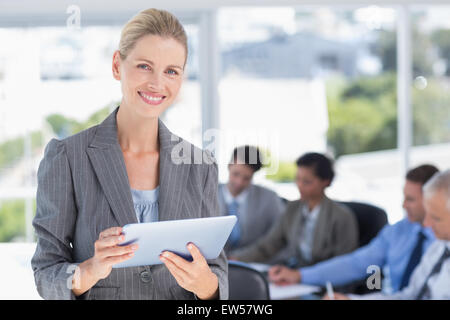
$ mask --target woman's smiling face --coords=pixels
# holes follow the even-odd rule
[[[135,112],[144,117],[151,118],[159,117],[173,102],[179,92],[183,79],[183,75],[186,58],[186,52],[182,44],[172,38],[164,38],[154,35],[147,35],[137,40],[135,45],[126,58],[122,60],[118,51],[115,52],[113,58],[113,72],[114,78],[121,81],[121,85],[123,97],[121,104],[124,104]]]

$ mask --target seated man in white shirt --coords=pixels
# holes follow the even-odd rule
[[[427,250],[411,276],[408,286],[396,294],[388,295],[377,293],[359,296],[353,295],[334,294],[334,299],[344,300],[349,299],[396,299],[419,300],[433,299],[446,300],[450,299],[450,169],[440,173],[436,173],[424,186],[424,204],[426,212],[425,225],[429,225],[432,229],[437,239]],[[326,295],[324,299],[330,299]]]

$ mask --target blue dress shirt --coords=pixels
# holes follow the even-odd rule
[[[422,227],[420,224],[411,222],[406,218],[393,225],[388,225],[383,228],[373,240],[367,245],[358,249],[351,253],[339,256],[312,266],[299,269],[301,273],[302,283],[307,284],[324,286],[328,280],[334,285],[338,286],[366,278],[370,275],[366,269],[371,265],[379,266],[383,271],[384,276],[382,288],[383,292],[388,293],[396,292],[399,290],[403,274],[417,241],[417,235],[420,230],[425,234],[426,238],[423,243],[423,253],[435,239],[435,237],[431,229]]]
[[[152,190],[137,190],[131,188],[131,192],[133,200],[135,212],[137,219],[138,223],[147,222],[155,222],[159,220],[158,213],[158,204],[159,190],[159,186]]]
[[[241,237],[241,232],[242,228],[246,225],[247,203],[248,196],[249,192],[249,188],[243,190],[240,194],[235,197],[232,196],[229,190],[227,185],[224,185],[222,189],[223,194],[227,207],[234,206],[236,203],[238,207],[236,217],[237,215],[238,221],[233,229],[229,239],[228,238],[228,243],[232,244],[233,249],[239,245],[239,241]]]
[[[450,300],[450,258],[447,256],[450,251],[450,241],[440,240],[438,239],[432,243],[424,254],[422,260],[413,272],[407,287],[400,291],[391,295],[387,295],[379,292],[370,294],[360,295],[348,294],[349,298],[361,300],[376,300],[380,299],[397,300],[426,300],[430,299],[435,300]],[[424,295],[420,295],[424,289]]]

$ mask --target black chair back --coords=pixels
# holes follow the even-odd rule
[[[388,222],[386,212],[382,209],[376,206],[365,203],[355,202],[339,202],[346,206],[354,213],[358,223],[359,233],[359,248],[369,243]],[[362,279],[335,289],[344,293],[363,294],[372,293],[375,291],[367,289],[366,279]]]
[[[242,262],[232,261],[228,261],[229,294],[229,300],[270,300],[269,286],[266,277],[260,272],[250,267],[249,265]]]
[[[359,248],[369,243],[387,223],[388,221],[386,212],[382,209],[376,206],[370,204],[357,202],[339,202],[342,204],[350,208],[350,209],[355,215],[358,223],[359,229]]]

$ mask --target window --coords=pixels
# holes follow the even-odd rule
[[[278,161],[278,171],[274,174],[259,173],[255,178],[256,183],[266,184],[288,199],[298,199],[298,192],[292,181],[295,170],[294,160],[302,154],[310,151],[325,152],[336,157],[337,178],[328,192],[330,196],[340,200],[355,200],[368,202],[386,209],[392,222],[402,219],[402,179],[396,170],[392,171],[386,152],[395,157],[397,145],[396,124],[397,119],[395,54],[396,46],[396,15],[394,9],[387,7],[361,7],[350,9],[337,6],[329,7],[280,7],[224,8],[219,10],[219,34],[222,62],[222,71],[219,90],[220,96],[220,127],[235,137],[233,146],[230,142],[221,148],[227,158],[236,144],[257,143],[271,153],[273,163]],[[221,181],[227,181],[227,166],[221,166]]]
[[[425,163],[430,163],[437,166],[440,170],[445,170],[450,162],[450,28],[447,17],[450,13],[450,6],[431,6],[413,7],[412,14],[413,41],[414,71],[412,82],[412,100],[413,136],[413,147],[411,151],[411,162],[413,166]]]

